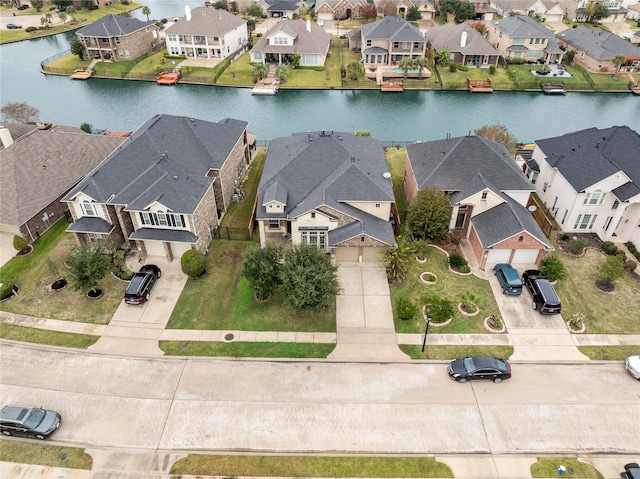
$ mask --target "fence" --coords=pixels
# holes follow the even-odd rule
[[[213,238],[220,239],[242,241],[250,241],[253,236],[253,230],[249,228],[219,227],[213,234]]]

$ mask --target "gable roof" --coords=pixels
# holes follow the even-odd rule
[[[157,30],[157,26],[151,21],[147,22],[134,18],[127,18],[120,15],[109,14],[90,24],[78,30],[75,34],[90,37],[104,37],[125,36],[148,27],[152,27]]]
[[[494,22],[493,25],[511,38],[548,38],[548,43],[545,51],[551,53],[560,53],[564,52],[558,46],[556,38],[553,33],[547,28],[533,19],[525,15],[519,15],[517,16],[504,18]]]
[[[246,130],[248,123],[240,120],[225,119],[216,123],[184,117],[160,114],[153,117],[132,134],[130,138],[107,158],[65,197],[63,201],[71,201],[80,191],[100,203],[127,205],[127,210],[143,210],[156,201],[176,213],[193,213],[214,179],[207,176],[208,171],[221,169],[231,152]]]
[[[365,39],[386,39],[395,42],[425,42],[424,35],[415,27],[400,17],[396,16],[387,16],[375,22],[364,25],[360,28],[361,35]]]
[[[615,55],[619,54],[635,56],[640,60],[640,49],[632,44],[611,32],[598,28],[590,28],[583,26],[573,29],[569,29],[558,34],[557,37],[563,41],[568,43],[577,49],[583,51],[588,55],[599,60],[611,60]]]
[[[619,199],[623,201],[640,194],[640,134],[626,126],[615,126],[605,129],[593,128],[570,133],[557,137],[534,141],[545,156],[547,162],[551,167],[556,168],[578,193],[598,182],[621,171],[632,181],[617,188],[614,192]]]
[[[466,55],[499,55],[499,53],[480,33],[468,24],[464,23],[458,24],[452,23],[448,23],[443,25],[432,28],[425,33],[425,38],[430,42],[433,49],[438,50],[446,46],[450,52],[460,52]],[[462,39],[463,33],[466,33],[465,46],[462,46]]]
[[[124,138],[88,134],[76,127],[58,126],[42,129],[34,125],[4,124],[14,140],[12,144],[0,150],[0,163],[2,167],[0,178],[0,224],[19,226],[23,224],[70,189],[123,142]]]
[[[303,20],[297,19],[295,20],[283,20],[279,21],[273,26],[260,38],[252,49],[252,51],[259,51],[269,53],[286,53],[315,54],[326,54],[329,48],[331,37],[323,28],[314,23]],[[294,45],[269,45],[269,39],[281,32],[294,38]]]
[[[383,176],[387,169],[382,142],[369,137],[358,137],[350,133],[326,132],[295,133],[290,137],[277,138],[271,142],[258,189],[257,219],[296,217],[314,209],[331,208],[353,218],[361,225],[344,230],[341,234],[333,233],[335,238],[360,230],[388,244],[394,244],[392,225],[349,204],[355,202],[394,202],[394,197],[391,182]],[[267,213],[264,204],[278,197],[283,198],[282,189],[286,189],[286,207],[280,215]]]
[[[234,29],[246,24],[245,20],[223,9],[216,9],[209,7],[200,7],[191,9],[190,19],[186,18],[180,21],[174,23],[166,29],[166,34],[192,34],[215,35],[222,35]]]
[[[504,146],[490,140],[476,136],[465,136],[440,140],[407,144],[406,148],[408,160],[411,164],[419,189],[430,187],[449,192],[462,191],[480,173],[501,191],[534,191],[533,186],[526,178]]]

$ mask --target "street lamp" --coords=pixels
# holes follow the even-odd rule
[[[429,327],[429,325],[432,319],[432,314],[428,313],[426,316],[425,320],[426,324],[426,328],[425,332],[424,339],[422,347],[422,352],[424,352],[425,351],[426,343]]]

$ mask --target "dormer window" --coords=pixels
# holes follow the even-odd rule
[[[85,200],[80,204],[82,212],[84,216],[97,216],[97,212],[92,202]]]

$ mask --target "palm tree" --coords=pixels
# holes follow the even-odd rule
[[[444,65],[448,64],[450,56],[450,52],[446,46],[445,46],[436,52],[436,64]]]
[[[626,60],[627,61],[625,56],[621,54],[617,54],[613,57],[612,62],[615,67],[616,67],[615,72],[613,77],[616,79],[618,78],[618,74],[622,65],[626,64]]]
[[[289,68],[285,65],[281,64],[276,67],[275,72],[275,77],[279,80],[283,82],[285,82],[289,74]]]
[[[253,69],[253,74],[255,78],[256,81],[264,78],[267,76],[268,72],[266,65],[265,65],[261,63],[256,65],[255,65]]]
[[[414,67],[414,61],[412,58],[408,57],[404,57],[398,64],[399,68],[401,68],[403,72],[404,78],[406,78],[407,74],[410,69]]]
[[[362,66],[360,62],[355,60],[348,64],[346,69],[347,73],[349,76],[350,80],[357,80],[358,76],[358,75],[362,70]]]
[[[147,21],[149,21],[149,16],[151,13],[151,11],[149,7],[147,6],[143,6],[142,11],[141,9],[142,14],[146,16],[147,17]]]

